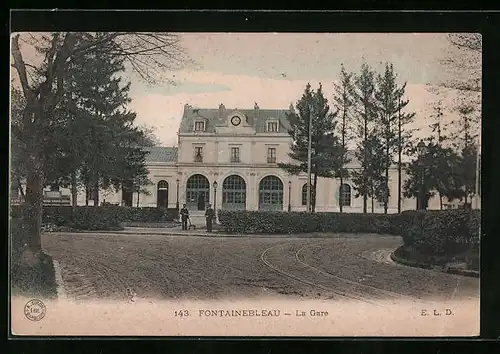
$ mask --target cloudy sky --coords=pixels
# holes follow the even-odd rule
[[[330,101],[333,94],[333,82],[338,79],[341,62],[349,71],[358,71],[364,60],[378,70],[382,70],[385,62],[393,63],[401,83],[407,82],[407,98],[411,99],[407,110],[417,112],[417,126],[427,126],[426,119],[431,112],[430,108],[439,98],[447,102],[455,97],[454,92],[448,92],[445,97],[438,97],[429,91],[429,84],[438,84],[443,78],[443,67],[439,62],[447,53],[449,46],[445,34],[318,34],[254,33],[248,34],[232,33],[191,33],[181,35],[183,47],[196,64],[182,70],[165,73],[168,78],[176,81],[176,85],[166,84],[148,86],[133,75],[128,76],[132,81],[130,108],[137,112],[137,123],[152,126],[163,145],[170,146],[177,143],[176,133],[185,102],[199,108],[217,108],[220,103],[232,108],[252,108],[256,101],[261,108],[287,109],[291,103],[298,100],[308,81],[315,89],[321,81]],[[455,113],[447,112],[449,118]]]
[[[363,60],[381,73],[386,62],[392,63],[401,83],[407,82],[406,96],[410,101],[406,111],[417,112],[415,127],[427,127],[433,104],[439,100],[444,101],[444,106],[452,107],[457,95],[452,91],[441,92],[439,97],[431,91],[433,86],[445,79],[443,65],[439,62],[451,51],[445,34],[391,34],[262,33],[180,33],[181,43],[193,63],[180,70],[162,73],[176,85],[166,83],[152,86],[145,83],[131,71],[124,76],[132,82],[130,95],[132,99],[129,108],[137,113],[137,124],[153,127],[157,137],[165,147],[177,144],[177,132],[185,103],[202,108],[217,108],[221,102],[228,108],[252,108],[256,101],[261,108],[276,109],[286,109],[298,100],[308,82],[316,89],[321,81],[328,99],[332,101],[334,81],[338,80],[341,63],[348,70],[358,72]],[[455,117],[457,113],[445,109],[445,117],[449,120]],[[22,47],[24,54],[29,57],[29,47]],[[427,130],[423,129],[420,134],[427,135]]]

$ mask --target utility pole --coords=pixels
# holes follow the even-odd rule
[[[480,167],[480,149],[481,145],[479,143],[477,147],[476,166],[475,185],[475,209],[479,209],[480,208],[480,204],[479,197],[480,199],[479,182],[481,170]]]
[[[311,212],[311,161],[312,139],[312,117],[311,110],[309,110],[309,118],[308,139],[308,174],[307,195],[307,212]]]

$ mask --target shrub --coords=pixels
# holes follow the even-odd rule
[[[73,216],[73,227],[82,230],[122,230],[120,223],[122,215],[120,214],[121,210],[114,207],[77,207]]]
[[[45,225],[54,225],[58,227],[62,226],[85,230],[114,230],[121,229],[120,223],[124,221],[139,222],[157,222],[172,221],[177,218],[177,208],[172,208],[168,209],[152,207],[146,207],[142,208],[107,205],[105,206],[89,206],[75,207],[73,216],[73,208],[70,206],[47,206],[43,207],[42,223]],[[18,218],[22,217],[24,210],[24,206],[12,206],[10,215],[14,218]]]
[[[394,234],[396,230],[394,228],[392,222],[395,216],[390,214],[333,213],[282,212],[240,211],[234,211],[220,210],[218,213],[218,218],[222,227],[226,232],[248,234],[290,234],[320,232],[357,233],[367,233]]]
[[[318,232],[329,233],[368,233],[401,235],[405,246],[425,255],[438,256],[446,254],[458,254],[479,246],[480,211],[463,209],[458,210],[406,211],[400,214],[329,213],[283,212],[237,211],[218,210],[218,218],[223,230],[229,233],[254,234],[293,234]]]
[[[437,255],[462,253],[474,247],[478,244],[479,238],[478,228],[479,222],[479,212],[463,209],[459,210],[431,211],[413,211],[411,219],[406,228],[403,228],[401,235],[406,246],[410,246],[424,254],[433,254]]]

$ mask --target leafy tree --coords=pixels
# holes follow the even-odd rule
[[[337,110],[340,115],[339,134],[340,132],[342,151],[340,155],[340,165],[341,167],[338,172],[338,176],[340,180],[340,186],[342,186],[344,179],[349,177],[348,171],[344,166],[350,162],[350,158],[347,156],[348,146],[348,142],[351,137],[351,121],[353,112],[354,100],[353,75],[352,73],[347,73],[342,63],[341,67],[340,78],[340,84],[335,84],[335,93],[334,98]],[[343,204],[339,203],[340,212],[343,213]]]
[[[461,158],[453,149],[444,147],[429,138],[428,142],[426,152],[408,164],[407,171],[409,178],[405,181],[404,190],[404,196],[409,198],[413,197],[419,199],[423,192],[425,195],[426,205],[428,199],[436,194],[436,192],[450,200],[459,199],[463,198],[463,191],[461,187],[463,183],[462,176],[460,169],[462,164]],[[415,147],[411,150],[415,153]]]
[[[356,197],[362,195],[371,198],[371,206],[372,214],[374,211],[374,200],[383,201],[384,195],[383,191],[384,185],[384,178],[383,174],[384,170],[384,146],[380,138],[376,135],[370,135],[367,140],[360,141],[354,155],[361,163],[361,168],[352,172],[352,177],[353,183],[357,186],[356,191]]]
[[[289,157],[299,163],[278,163],[278,166],[293,175],[297,175],[302,172],[308,173],[308,155],[309,121],[311,118],[311,173],[313,177],[313,183],[311,183],[312,193],[312,211],[314,212],[318,177],[332,178],[336,175],[341,167],[341,156],[343,150],[338,138],[335,134],[336,124],[335,119],[336,113],[330,112],[330,108],[327,100],[324,96],[321,83],[317,91],[312,90],[308,83],[301,98],[296,105],[296,109],[286,114],[290,125],[289,133],[293,140],[290,149]]]
[[[361,165],[361,171],[357,171],[354,177],[353,181],[355,185],[356,193],[356,197],[363,196],[363,213],[367,213],[367,201],[370,194],[373,176],[370,175],[370,160],[371,158],[369,154],[371,149],[367,148],[370,144],[369,141],[370,137],[373,133],[373,124],[377,116],[374,94],[375,90],[375,74],[368,64],[363,63],[359,74],[355,76],[354,84],[355,113],[354,130],[358,142],[355,154]]]
[[[406,82],[401,87],[396,84],[397,77],[392,64],[386,64],[384,74],[377,77],[377,86],[375,92],[375,96],[378,115],[378,119],[376,120],[377,130],[381,134],[384,147],[384,170],[385,174],[383,190],[385,194],[383,198],[384,208],[384,213],[388,212],[388,201],[390,196],[389,181],[389,171],[394,162],[394,154],[398,152],[398,166],[402,165],[400,159],[405,143],[411,135],[407,134],[403,134],[404,125],[410,123],[414,115],[410,114],[401,114],[401,111],[406,107],[409,102],[408,100],[401,100],[405,92]],[[398,195],[398,211],[400,211],[401,198]]]
[[[475,106],[466,101],[462,101],[456,108],[459,114],[459,118],[451,122],[448,126],[449,138],[454,149],[459,152],[462,157],[460,171],[462,178],[465,202],[467,204],[475,189],[475,181],[477,162],[477,155],[478,153],[477,146],[479,142],[480,115],[475,112],[477,112]]]
[[[183,64],[183,53],[177,36],[163,33],[117,32],[99,33],[58,32],[54,33],[23,33],[22,44],[20,44],[21,34],[15,34],[11,39],[12,66],[15,72],[26,103],[19,124],[12,124],[12,133],[23,147],[24,153],[23,159],[26,169],[26,203],[28,207],[25,219],[30,237],[29,247],[37,253],[42,249],[40,236],[43,199],[43,189],[52,168],[53,153],[57,152],[56,156],[65,154],[59,146],[60,142],[54,138],[62,135],[58,129],[65,125],[57,121],[61,115],[53,114],[62,104],[71,63],[79,60],[82,56],[92,54],[98,57],[108,54],[113,56],[125,58],[127,64],[144,79],[154,83],[158,73]],[[42,63],[32,63],[27,61],[22,49],[23,46],[31,46],[36,52]]]

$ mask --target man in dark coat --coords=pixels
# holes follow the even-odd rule
[[[182,224],[182,230],[188,230],[187,221],[189,217],[189,212],[187,208],[186,204],[183,204],[183,208],[180,211],[181,218]]]
[[[211,208],[211,204],[208,204],[205,215],[206,219],[206,224],[207,230],[208,232],[212,232],[212,223],[215,216],[214,210]]]

